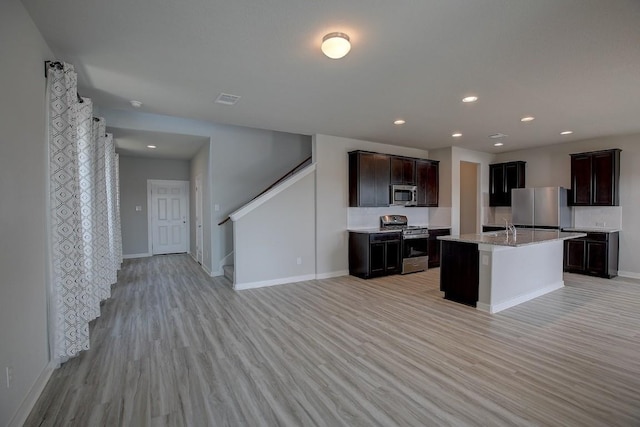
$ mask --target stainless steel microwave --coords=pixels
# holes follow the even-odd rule
[[[390,185],[390,205],[395,206],[417,206],[417,187],[412,185]]]

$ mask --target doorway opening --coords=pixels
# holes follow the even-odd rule
[[[198,174],[195,178],[195,222],[196,258],[197,262],[201,265],[203,264],[203,211],[202,196],[203,198],[202,189],[202,175]]]
[[[479,164],[471,162],[461,161],[460,164],[460,234],[473,234],[478,233],[479,201],[478,192],[479,178]]]

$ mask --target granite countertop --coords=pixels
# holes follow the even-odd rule
[[[507,235],[504,231],[483,233],[479,234],[466,234],[455,236],[441,236],[437,239],[443,240],[492,245],[517,247],[526,245],[537,244],[550,241],[571,239],[586,236],[586,233],[572,232],[565,232],[554,230],[526,229],[517,229],[516,239],[511,234]]]
[[[622,230],[616,228],[594,227],[572,227],[570,228],[564,228],[563,231],[574,232],[592,232],[611,233],[618,232]]]

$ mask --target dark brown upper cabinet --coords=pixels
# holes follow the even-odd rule
[[[392,156],[390,158],[390,185],[416,185],[416,176],[415,174],[416,160],[412,158]]]
[[[349,207],[378,207],[389,206],[389,190],[390,164],[389,155],[359,151],[349,152]]]
[[[513,162],[499,163],[489,165],[490,175],[490,185],[489,202],[490,206],[511,206],[511,190],[514,188],[525,188],[525,168],[526,162],[522,161],[515,161]]]
[[[423,207],[437,207],[439,200],[439,161],[417,159],[415,162],[415,169],[417,192],[417,205]]]
[[[349,207],[385,207],[390,205],[390,185],[417,185],[417,206],[426,207],[437,207],[439,198],[439,161],[398,156],[357,150],[349,153]]]
[[[620,149],[607,150],[591,152],[571,154],[571,204],[575,206],[618,206],[620,202],[619,197]]]

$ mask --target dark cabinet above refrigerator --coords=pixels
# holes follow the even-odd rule
[[[499,163],[489,165],[490,175],[489,202],[490,206],[511,206],[511,190],[515,188],[525,188],[525,168],[526,162],[522,161],[515,161],[513,162]]]

